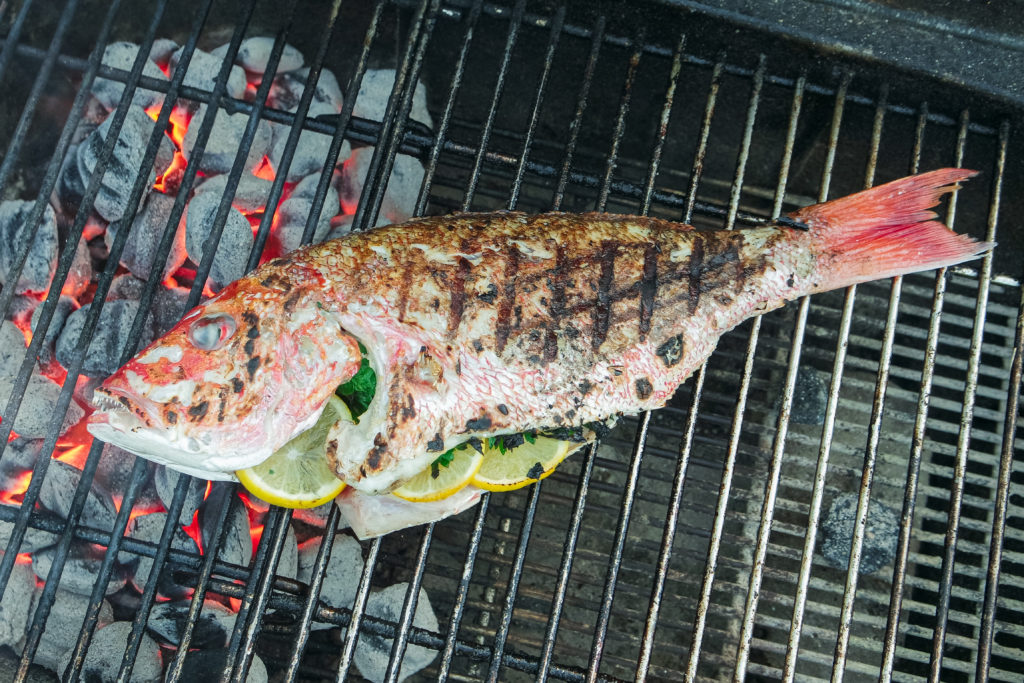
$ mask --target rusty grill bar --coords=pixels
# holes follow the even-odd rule
[[[207,593],[239,599],[224,679],[245,681],[256,651],[275,651],[282,680],[351,677],[358,638],[379,635],[393,642],[385,679],[399,681],[402,658],[411,644],[439,653],[419,677],[467,680],[743,679],[1015,680],[1022,642],[1021,448],[1017,433],[1024,323],[1019,257],[982,262],[810,298],[738,328],[663,410],[626,420],[606,439],[528,490],[486,498],[474,512],[363,544],[365,566],[352,609],[334,609],[318,601],[340,516],[330,511],[309,586],[274,574],[293,515],[272,507],[248,568],[217,559],[235,496],[222,496],[209,517],[220,531],[200,556],[170,547],[190,482],[180,477],[159,544],[144,543],[123,535],[149,465],[138,459],[111,530],[79,524],[103,445],[92,444],[67,520],[33,513],[51,459],[38,458],[22,505],[0,505],[0,520],[12,526],[0,569],[0,589],[5,588],[29,527],[60,537],[19,653],[19,680],[32,662],[74,540],[106,547],[65,678],[80,676],[119,552],[155,559],[140,599],[118,677],[129,681],[164,564],[188,575],[195,589],[180,648],[164,662],[167,680],[179,680]],[[1017,113],[985,102],[962,108],[936,83],[933,96],[919,96],[906,77],[836,59],[834,72],[816,68],[803,48],[730,46],[700,16],[666,6],[635,3],[633,14],[615,8],[452,0],[313,3],[153,3],[130,38],[142,46],[130,72],[104,67],[99,62],[128,6],[69,0],[54,18],[35,19],[39,3],[27,0],[16,10],[4,5],[0,82],[18,81],[17,70],[35,70],[23,100],[4,102],[17,123],[3,133],[0,197],[17,197],[16,180],[48,86],[69,74],[81,81],[40,180],[30,223],[38,225],[97,76],[126,84],[111,130],[119,130],[136,89],[166,92],[143,167],[150,167],[177,98],[213,104],[200,122],[197,149],[205,148],[219,111],[250,117],[217,214],[211,245],[217,244],[260,119],[291,125],[281,164],[288,167],[304,129],[333,136],[302,240],[311,241],[344,140],[376,145],[353,224],[374,225],[397,154],[422,158],[426,173],[416,205],[419,213],[500,208],[616,211],[655,215],[737,230],[808,204],[941,164],[980,168],[984,174],[946,204],[944,219],[962,231],[994,241],[1013,228],[1004,205],[1023,192],[1010,135]],[[293,115],[264,106],[285,43],[301,42],[313,75],[331,63],[342,35],[359,30],[338,117],[309,119],[310,87]],[[843,490],[858,494],[849,572],[824,565],[818,549],[825,501]],[[51,454],[127,237],[119,230],[42,450]],[[225,96],[230,65],[245,36],[273,35],[270,65],[252,104]],[[877,576],[859,576],[869,505],[901,506],[896,557]],[[211,93],[183,85],[185,69],[214,21],[229,29],[228,53]],[[381,122],[358,118],[352,112],[365,70],[385,52],[398,73]],[[169,25],[179,32],[185,55],[168,82],[142,76],[145,55]],[[792,420],[801,369],[829,377],[820,425]],[[364,612],[381,575],[410,583],[398,620],[388,623]],[[0,424],[0,443],[6,444],[45,336],[34,334]],[[117,137],[111,134],[66,239],[80,240]],[[199,164],[189,164],[158,250],[157,263],[166,259]],[[40,330],[49,326],[75,250],[66,248],[40,313]],[[122,361],[136,351],[159,280],[147,281]],[[409,119],[416,81],[428,82],[436,130]],[[421,586],[430,594],[441,625],[437,633],[412,626]],[[216,247],[206,249],[188,304],[199,302]],[[270,233],[273,211],[264,213],[248,263],[253,268]],[[315,621],[341,628],[333,653],[309,629]],[[138,210],[148,179],[140,172],[132,188],[127,216]],[[279,172],[266,205],[275,206],[286,182]],[[14,286],[0,293],[5,319],[14,306]],[[19,275],[29,254],[28,240],[10,271]],[[324,20],[308,29],[311,12]]]

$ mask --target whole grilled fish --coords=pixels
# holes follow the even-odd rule
[[[504,212],[433,217],[376,229],[299,250],[261,266],[186,315],[178,325],[111,376],[96,392],[90,430],[95,436],[184,472],[212,479],[231,479],[235,470],[253,466],[317,420],[330,394],[359,370],[362,344],[378,380],[376,396],[357,424],[339,421],[328,438],[328,455],[336,475],[364,494],[386,493],[427,467],[439,454],[469,438],[578,425],[661,406],[712,351],[721,335],[747,318],[801,296],[871,280],[958,263],[991,248],[949,230],[927,209],[974,172],[949,168],[907,178],[793,213],[785,225],[701,233],[686,225],[636,216],[552,213],[534,216]]]

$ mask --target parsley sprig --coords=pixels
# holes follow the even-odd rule
[[[366,412],[376,392],[377,379],[375,372],[370,365],[365,346],[360,342],[359,347],[362,354],[362,358],[360,367],[356,374],[347,382],[338,387],[336,393],[347,405],[354,419],[358,424],[358,417]]]

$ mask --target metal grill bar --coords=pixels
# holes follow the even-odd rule
[[[517,0],[512,12],[501,62],[486,119],[482,127],[481,137],[474,160],[469,182],[463,198],[463,211],[469,211],[472,205],[483,164],[484,155],[488,147],[491,134],[503,91],[512,55],[522,23],[523,16],[525,9],[525,0]]]
[[[266,203],[269,208],[278,206],[301,135],[308,120],[307,115],[331,40],[334,34],[341,0],[335,0],[312,64],[285,143],[278,169],[271,186]],[[356,71],[348,90],[345,94],[341,120],[332,133],[332,140],[324,166],[324,171],[316,189],[310,216],[304,229],[302,243],[309,243],[318,221],[329,180],[342,144],[341,133],[347,126],[358,90],[365,72],[367,58],[372,44],[372,40],[365,40]],[[247,272],[257,266],[270,232],[274,215],[274,211],[265,211],[260,221],[247,264]],[[289,15],[289,25],[279,34],[275,44],[275,50],[283,50],[285,36],[291,31],[294,12],[294,2]],[[367,34],[368,38],[375,37],[383,3],[377,3]],[[268,73],[274,73],[279,57],[278,51],[272,69],[268,69]],[[264,82],[269,90],[272,79],[265,77]],[[225,195],[229,197],[234,193],[225,191]],[[265,96],[259,102],[265,101]]]
[[[936,625],[933,636],[929,680],[938,681],[941,673],[950,604],[956,548],[958,538],[971,427],[974,415],[974,401],[977,390],[983,331],[991,280],[993,255],[991,251],[984,256],[979,277],[979,282],[963,403],[952,486],[950,493],[950,507],[945,538],[938,602],[936,612]],[[1000,127],[999,144],[994,170],[995,181],[989,211],[986,240],[994,243],[1001,196],[1002,179],[1005,168],[1009,128],[1008,123]]]
[[[385,680],[391,682],[398,680],[401,665],[405,652],[413,619],[432,538],[435,524],[431,522],[425,528],[417,556],[414,573],[409,585],[403,604],[395,638],[392,643],[388,665],[385,674]]]
[[[929,318],[929,325],[917,412],[912,439],[912,447],[908,465],[906,485],[895,564],[889,614],[884,642],[880,681],[891,681],[906,571],[923,448],[938,344],[938,336],[946,283],[946,268],[937,271],[932,307]],[[954,164],[959,167],[963,160],[968,119],[965,111],[957,141]],[[950,199],[946,220],[947,225],[953,226],[957,196],[954,192]],[[927,104],[923,104],[918,128],[923,131],[927,115]]]
[[[1013,464],[1014,447],[1021,386],[1022,364],[1024,357],[1024,291],[1018,310],[1013,358],[1011,362],[1010,378],[1007,395],[1005,419],[994,510],[992,517],[992,530],[980,632],[979,631],[976,676],[978,681],[987,681],[990,674],[990,662],[1000,577],[1008,504],[1010,477]]]
[[[902,278],[897,277],[892,280],[886,323],[883,334],[881,358],[879,362],[874,397],[869,425],[869,433],[863,468],[853,537],[852,541],[833,663],[832,679],[836,682],[841,680],[845,671],[847,654],[862,547],[879,439],[881,434],[882,411],[891,360]],[[873,131],[871,160],[866,171],[865,186],[873,184],[884,116],[884,109],[880,107],[876,109]],[[912,166],[918,166],[924,128],[919,117]],[[886,89],[880,95],[880,102],[888,98]],[[856,292],[852,287],[850,293],[851,299]]]
[[[377,217],[400,141],[409,117],[413,96],[427,46],[433,31],[439,9],[440,0],[423,0],[414,18],[405,54],[396,75],[393,89],[387,103],[380,133],[380,143],[374,150],[352,224],[353,231],[370,227]]]
[[[481,12],[482,0],[475,0],[466,22],[466,27],[459,54],[453,70],[453,77],[448,91],[449,93],[435,136],[435,144],[431,145],[427,162],[425,166],[425,174],[414,213],[418,216],[424,215],[430,198],[430,190],[437,168],[440,155],[448,143],[447,137],[455,106],[463,81],[467,57],[474,38],[476,26]]]

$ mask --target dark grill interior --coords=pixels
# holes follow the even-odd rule
[[[77,679],[98,631],[105,590],[129,554],[150,558],[194,591],[181,646],[162,648],[166,678],[186,680],[204,597],[212,596],[235,610],[221,664],[228,680],[244,680],[257,654],[273,680],[356,678],[357,639],[392,645],[384,677],[395,681],[408,647],[437,653],[416,678],[514,680],[725,679],[1019,680],[1024,635],[1021,447],[1016,430],[1022,349],[1021,236],[1016,221],[1024,191],[1013,130],[1021,112],[978,93],[732,25],[666,4],[415,2],[350,3],[70,2],[64,5],[29,2],[0,6],[0,81],[7,92],[0,110],[1,198],[30,200],[38,223],[97,76],[173,97],[218,103],[222,112],[249,116],[242,147],[251,144],[260,118],[333,136],[325,167],[343,159],[342,141],[376,145],[353,222],[357,229],[374,225],[397,155],[416,156],[427,170],[416,210],[428,214],[501,208],[646,213],[710,228],[746,226],[918,170],[957,165],[983,172],[939,211],[958,231],[1001,243],[993,255],[947,272],[919,274],[813,297],[740,326],[662,411],[622,420],[611,435],[532,488],[492,496],[458,517],[361,544],[365,567],[353,606],[336,609],[317,600],[340,517],[331,510],[309,583],[274,576],[294,515],[271,507],[251,561],[243,567],[219,557],[227,532],[211,537],[202,555],[170,546],[191,483],[179,478],[159,542],[147,543],[123,535],[153,467],[139,458],[127,478],[120,511],[107,529],[84,525],[81,517],[103,444],[92,444],[66,517],[45,514],[34,507],[53,461],[40,457],[23,499],[0,504],[8,546],[0,564],[0,586],[8,586],[24,542],[42,529],[56,548],[50,570],[39,579],[24,638],[6,644],[5,653],[24,678],[33,662],[74,541],[100,546],[91,595],[74,628],[74,652],[65,675]],[[224,96],[228,71],[221,70],[213,93],[141,76],[141,61],[130,71],[99,66],[105,43],[119,39],[150,47],[158,37],[206,50],[264,35],[301,49],[308,66],[333,70],[345,96],[341,114],[316,120]],[[122,677],[129,680],[160,588],[156,571],[115,610],[132,635],[116,654]],[[355,95],[367,67],[392,67],[400,73],[381,120],[352,116]],[[94,304],[41,448],[53,453],[101,306]],[[363,613],[372,593],[404,581],[412,587],[391,620]],[[107,298],[128,230],[120,230],[95,281],[95,303]],[[215,530],[242,508],[236,497],[221,493],[207,498],[201,517]],[[32,361],[19,367],[0,430],[8,437],[27,388]],[[42,303],[28,355],[39,355],[61,291],[55,283]],[[61,228],[62,244],[75,244],[84,232],[96,186]],[[834,529],[844,503],[849,523],[866,519],[866,530],[853,536],[855,570],[846,571],[850,539]],[[416,80],[425,85],[433,127],[409,118]],[[411,626],[422,587],[438,620],[436,631]],[[187,305],[198,303],[215,255],[210,248],[196,271]],[[23,299],[5,284],[0,299],[5,318],[14,318]],[[254,267],[271,229],[270,211],[255,226]],[[139,346],[144,315],[134,318],[123,360]],[[127,205],[138,207],[147,182],[140,174]],[[73,247],[58,264],[54,283],[67,279]],[[156,278],[140,295],[140,310],[153,306]],[[164,232],[157,261],[168,256],[173,229]],[[219,241],[228,205],[224,201],[212,238]],[[325,203],[326,183],[320,183],[313,210]],[[236,161],[227,177],[236,183],[244,170]]]

